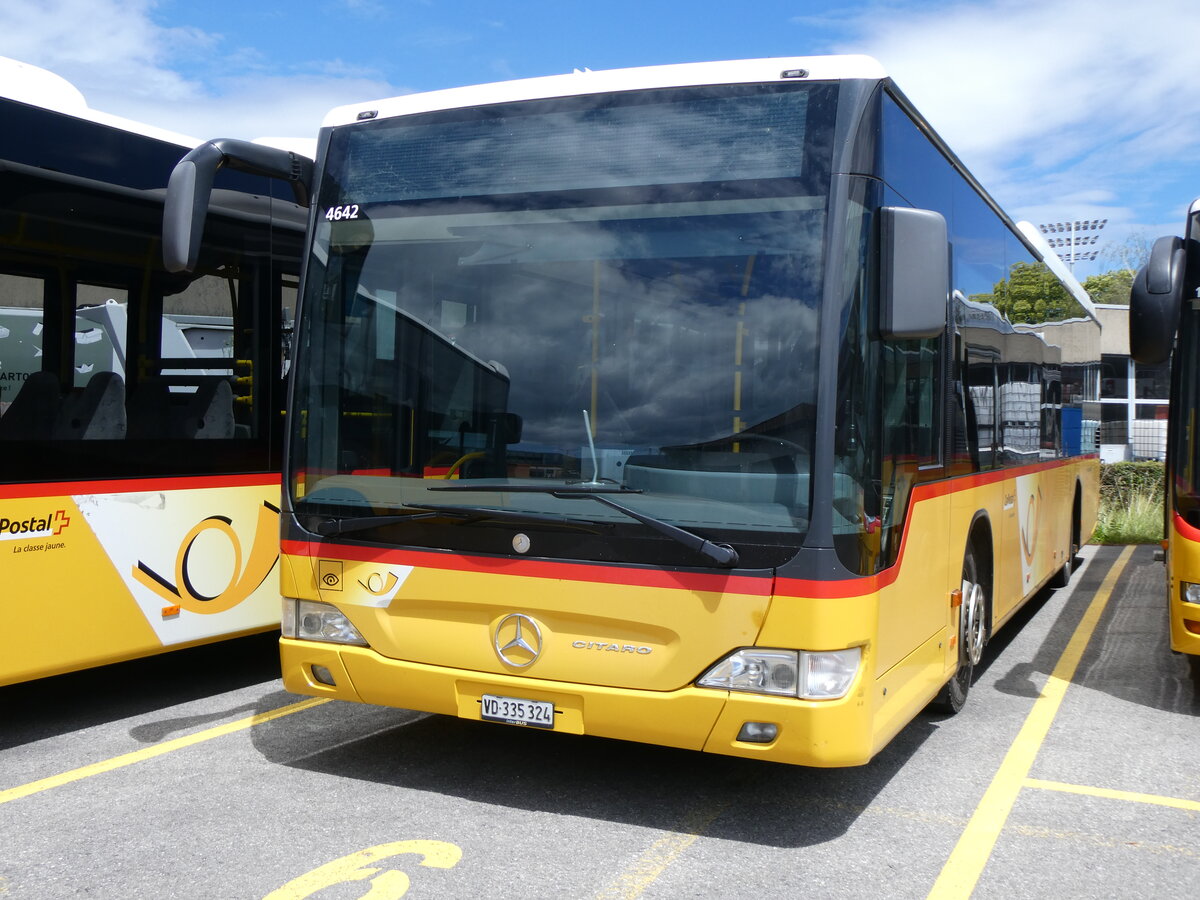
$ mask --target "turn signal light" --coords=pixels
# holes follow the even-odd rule
[[[861,647],[833,651],[803,651],[776,649],[748,648],[739,649],[714,665],[697,681],[697,686],[813,700],[840,699],[850,690],[861,661]]]

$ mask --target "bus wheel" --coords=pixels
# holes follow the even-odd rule
[[[981,658],[986,638],[986,593],[979,579],[979,569],[972,551],[968,551],[963,563],[962,586],[962,600],[959,611],[958,648],[958,669],[935,698],[931,705],[935,710],[950,714],[958,713],[965,704],[975,669]]]
[[[1073,573],[1073,565],[1075,553],[1075,546],[1073,542],[1069,548],[1067,554],[1067,558],[1063,565],[1050,579],[1049,586],[1056,589],[1063,588],[1069,585],[1070,580]]]
[[[1079,521],[1079,506],[1078,499],[1076,499],[1071,522],[1070,537],[1065,560],[1062,566],[1052,577],[1048,585],[1053,588],[1063,588],[1068,586],[1073,573],[1075,557],[1080,546]]]

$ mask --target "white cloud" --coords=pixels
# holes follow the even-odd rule
[[[0,8],[0,53],[48,69],[76,83],[86,81],[96,89],[162,97],[176,101],[188,99],[197,89],[161,62],[162,58],[178,53],[197,53],[212,45],[219,37],[188,29],[169,29],[154,25],[147,14],[153,4],[147,0],[23,0],[7,0]]]
[[[363,77],[323,77],[315,75],[247,75],[222,79],[209,85],[208,90],[195,96],[183,109],[153,101],[127,98],[120,111],[121,115],[202,138],[229,137],[249,139],[267,136],[286,137],[314,137],[324,115],[333,107],[347,103],[371,100],[401,93],[385,82]]]
[[[1200,186],[1200,94],[1191,70],[1200,34],[1200,0],[868,0],[829,11],[814,4],[792,23],[812,30],[814,41],[840,37],[839,52],[866,52],[880,59],[904,90],[1003,205],[1018,216],[1044,221],[1051,216],[1097,217],[1135,227],[1179,217]],[[0,54],[46,68],[77,84],[93,108],[199,137],[312,136],[328,108],[405,92],[357,59],[313,56],[300,63],[282,62],[213,30],[164,27],[166,9],[153,0],[4,0],[0,5]],[[395,52],[416,64],[423,51],[436,44],[439,56],[471,54],[470,35],[457,23],[438,27],[418,17],[394,36]],[[403,18],[396,4],[385,8],[379,0],[342,0],[328,5],[358,21]],[[481,69],[506,78],[514,75],[501,57]]]
[[[222,35],[197,29],[166,28],[153,21],[154,0],[6,0],[0,7],[0,54],[53,71],[81,88],[91,108],[201,138],[281,136],[312,137],[329,108],[345,103],[395,95],[404,91],[367,71],[337,60],[317,61],[307,71],[268,71],[257,49],[229,46]],[[184,63],[216,74],[204,80],[180,74]]]
[[[1200,2],[1187,0],[986,0],[982,2],[922,4],[918,7],[873,6],[857,16],[857,40],[843,44],[841,51],[865,52],[878,57],[909,97],[1000,201],[1021,214],[1058,205],[1059,214],[1127,219],[1158,214],[1174,168],[1200,160],[1200,94],[1189,71],[1200,34]]]

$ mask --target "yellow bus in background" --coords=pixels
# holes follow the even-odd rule
[[[303,210],[277,181],[226,172],[218,183],[208,237],[192,274],[167,273],[161,262],[163,192],[175,164],[197,141],[91,110],[75,87],[46,71],[0,58],[0,494],[0,609],[11,626],[0,639],[0,686],[275,627],[278,622],[278,520],[285,348],[296,291]]]
[[[1167,601],[1171,650],[1191,655],[1193,670],[1200,676],[1200,436],[1196,417],[1200,414],[1200,307],[1200,199],[1189,206],[1182,237],[1162,237],[1155,243],[1149,262],[1137,273],[1131,294],[1130,325],[1130,352],[1137,363],[1160,364],[1170,359],[1171,377],[1166,464],[1165,543],[1166,547]]]
[[[871,58],[829,57],[687,65],[567,75],[406,96],[334,109],[320,133],[301,297],[285,479],[282,558],[284,683],[290,691],[496,722],[814,766],[862,765],[931,702],[952,713],[962,707],[987,639],[1047,582],[1064,583],[1096,517],[1099,327],[1089,300],[1034,229],[1013,224]],[[256,148],[228,146],[222,160],[186,159],[169,195],[165,242],[179,271],[198,244],[209,169],[246,156],[290,179],[286,159],[265,163]]]

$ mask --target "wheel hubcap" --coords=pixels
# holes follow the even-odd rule
[[[985,632],[984,621],[984,594],[981,585],[963,581],[962,632],[963,651],[973,667],[978,664],[982,656]]]

